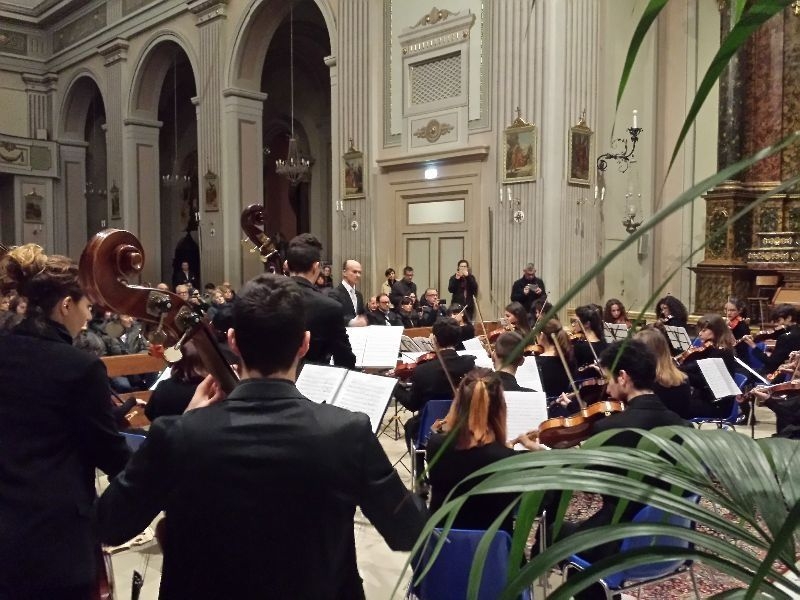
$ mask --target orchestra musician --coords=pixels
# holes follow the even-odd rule
[[[651,430],[657,427],[670,425],[691,426],[688,422],[665,406],[652,389],[656,374],[656,358],[641,341],[635,340],[613,342],[599,355],[599,365],[605,378],[608,382],[607,392],[614,399],[625,403],[626,409],[594,422],[591,431],[592,435],[606,431],[619,431],[604,444],[608,446],[636,447],[642,435],[630,430],[635,429]],[[611,496],[602,496],[602,508],[592,516],[581,522],[563,522],[559,539],[593,528],[611,523],[619,502],[618,498]],[[593,563],[607,556],[618,553],[621,541],[607,543],[581,552],[581,556]],[[623,511],[621,522],[628,521],[644,506],[631,501]],[[574,596],[580,599],[592,599],[605,596],[599,595],[595,585]],[[536,442],[517,439],[532,450],[536,448]]]
[[[688,323],[688,311],[682,302],[674,296],[668,294],[657,302],[658,312],[659,318],[665,325],[677,327],[686,327]]]
[[[689,410],[692,417],[725,417],[731,413],[732,403],[736,400],[733,396],[720,399],[715,398],[696,360],[711,358],[722,358],[731,377],[735,374],[737,365],[733,349],[735,341],[726,321],[721,316],[712,314],[700,318],[697,323],[698,337],[703,346],[687,350],[688,358],[683,360],[680,369],[688,375],[690,385],[694,388]]]
[[[752,355],[763,362],[762,374],[772,373],[782,364],[787,361],[791,352],[800,350],[800,327],[798,327],[798,312],[796,307],[790,304],[780,304],[772,311],[771,319],[777,328],[784,328],[785,332],[777,336],[774,349],[769,356],[757,346],[751,335],[747,335],[741,340],[751,348]]]
[[[460,327],[461,337],[461,341],[456,346],[456,350],[464,350],[463,341],[474,338],[475,336],[475,329],[465,309],[462,305],[456,303],[450,305],[447,309],[446,316],[454,318]]]
[[[573,340],[574,359],[578,368],[594,363],[596,357],[606,348],[607,344],[605,340],[601,316],[597,307],[593,305],[586,305],[575,308],[575,316],[571,321]]]
[[[357,504],[393,550],[410,551],[426,523],[426,510],[406,489],[378,441],[367,415],[308,400],[294,387],[297,368],[311,341],[306,327],[303,293],[295,279],[263,274],[245,284],[234,302],[234,328],[229,331],[229,347],[241,357],[240,382],[224,401],[211,375],[201,383],[186,412],[181,417],[163,417],[152,423],[149,436],[120,475],[112,481],[98,503],[98,529],[105,543],[120,544],[142,531],[164,509],[167,515],[163,538],[164,558],[160,597],[199,600],[226,598],[330,598],[338,600],[365,598],[356,563],[353,518]],[[280,340],[265,348],[265,340]]]
[[[614,324],[623,324],[630,328],[632,326],[632,322],[628,317],[624,304],[619,300],[615,298],[611,298],[606,303],[604,308],[603,319],[604,322]]]
[[[550,319],[545,325],[537,337],[537,344],[542,346],[543,352],[536,357],[543,389],[547,398],[553,398],[570,388],[569,375],[564,368],[555,345],[558,345],[567,362],[570,371],[574,371],[575,367],[573,356],[573,348],[567,333],[558,319]]]
[[[523,340],[523,336],[516,332],[512,331],[501,334],[496,341],[494,346],[493,357],[494,368],[502,386],[505,391],[518,391],[529,392],[534,390],[520,386],[516,379],[516,372],[519,366],[523,364],[525,357],[520,347]]]
[[[29,300],[26,318],[0,339],[0,486],[0,598],[19,600],[47,599],[88,600],[95,590],[98,573],[99,542],[93,530],[92,515],[95,492],[95,468],[113,476],[123,469],[130,452],[114,421],[107,371],[100,359],[71,345],[90,316],[91,303],[80,286],[77,266],[66,256],[46,255],[40,245],[28,244],[13,249],[0,260],[0,295],[15,289]]]
[[[648,325],[634,335],[634,339],[643,342],[656,357],[656,375],[652,390],[669,409],[685,419],[691,418],[691,411],[690,406],[692,391],[687,374],[680,370],[671,354],[669,343],[664,333],[655,327]]]
[[[421,410],[430,399],[452,399],[454,394],[451,382],[457,386],[462,377],[475,366],[475,357],[468,355],[460,356],[454,348],[461,340],[461,329],[455,319],[448,317],[442,317],[432,325],[432,335],[433,341],[438,350],[439,359],[431,360],[417,366],[414,370],[409,381],[411,389],[398,385],[395,390],[395,397],[406,409],[417,412]],[[406,421],[405,426],[406,443],[409,448],[412,440],[417,438],[420,424],[420,415],[416,414]],[[425,467],[419,456],[417,473],[422,473]]]
[[[462,480],[474,472],[499,460],[515,455],[514,450],[506,446],[506,407],[500,375],[484,368],[475,368],[465,375],[459,386],[449,412],[446,417],[434,425],[434,432],[429,439],[426,451],[430,465],[431,497],[431,512],[437,511],[454,488],[457,495],[469,490],[482,480],[476,478],[462,484]],[[453,527],[465,529],[487,529],[514,499],[515,494],[485,494],[471,497],[457,513]],[[502,523],[501,528],[512,534],[514,514],[509,513]],[[456,429],[455,442],[446,444],[447,435]],[[500,337],[513,336],[521,338],[517,333],[509,332]]]
[[[342,305],[334,299],[326,296],[313,286],[320,271],[322,245],[316,237],[306,232],[294,237],[289,243],[286,252],[286,260],[291,276],[300,287],[306,316],[306,327],[310,333],[311,339],[309,348],[304,361],[328,365],[332,356],[334,365],[354,369],[356,361],[342,318]]]
[[[531,330],[528,313],[523,305],[518,302],[512,302],[505,307],[504,314],[505,323],[509,329],[517,332],[524,336],[528,335]]]
[[[747,343],[741,340],[750,333],[750,329],[748,321],[744,317],[744,312],[746,308],[746,302],[735,297],[729,297],[724,306],[725,313],[728,325],[735,339],[739,340],[735,347],[735,354],[745,362],[749,362],[749,355]]]

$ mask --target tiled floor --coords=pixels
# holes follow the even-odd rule
[[[408,557],[406,553],[392,552],[370,524],[361,514],[357,513],[355,527],[358,562],[368,600],[385,600],[402,597],[409,576],[400,577]],[[158,587],[161,573],[162,557],[157,544],[154,540],[126,550],[116,552],[113,556],[113,566],[118,600],[129,600],[131,596],[131,580],[134,569],[144,573],[145,579],[139,600],[155,600],[158,596]],[[774,415],[766,409],[757,409],[756,437],[765,437],[774,433]],[[380,440],[392,462],[402,458],[406,450],[403,439],[394,440],[389,434],[380,435]],[[402,478],[410,486],[410,475],[405,466],[409,465],[407,455],[397,467]],[[749,428],[740,428],[739,433],[749,435]],[[550,584],[556,584],[558,580],[552,580]],[[543,598],[541,591],[536,597]],[[388,433],[394,433],[391,426]],[[400,590],[393,595],[395,589]]]

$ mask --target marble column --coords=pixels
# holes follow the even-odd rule
[[[53,95],[56,88],[58,76],[52,73],[40,75],[25,73],[22,78],[26,85],[26,90],[28,97],[28,126],[29,132],[28,136],[32,139],[50,139],[53,134]]]
[[[216,177],[216,190],[222,189],[223,181],[221,131],[221,109],[225,38],[225,24],[227,17],[227,0],[195,0],[188,2],[188,9],[196,15],[196,24],[199,34],[198,74],[197,89],[203,92],[196,98],[198,133],[198,173],[199,209],[201,217],[202,252],[203,280],[217,283],[227,279],[223,248],[238,243],[239,235],[229,239],[225,234],[225,214],[238,226],[237,214],[218,210],[209,211],[206,202],[207,179]],[[228,170],[224,174],[237,172]]]
[[[104,97],[106,127],[106,143],[107,161],[106,176],[109,189],[114,188],[120,190],[114,206],[109,205],[107,213],[110,217],[109,226],[117,228],[131,228],[130,222],[123,220],[124,206],[132,196],[125,194],[123,183],[123,166],[131,156],[124,153],[123,134],[123,122],[124,106],[127,102],[126,71],[128,67],[127,58],[129,44],[126,40],[118,38],[100,47],[98,51],[103,58],[106,69],[106,86]],[[111,193],[107,198],[111,205]]]
[[[742,157],[742,133],[744,96],[745,96],[742,77],[742,72],[746,70],[747,60],[747,52],[741,51],[731,58],[719,81],[718,150],[718,169],[720,170],[734,163]],[[721,40],[729,33],[732,26],[730,5],[726,5],[721,11]]]

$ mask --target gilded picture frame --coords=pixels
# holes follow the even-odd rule
[[[508,184],[531,181],[535,181],[537,177],[538,147],[537,130],[536,125],[528,123],[518,116],[512,124],[504,130],[501,172],[503,184]]]
[[[577,124],[569,129],[567,172],[567,180],[569,184],[587,187],[590,186],[592,157],[593,132],[588,126],[583,118]]]
[[[24,223],[42,224],[44,221],[44,197],[40,195],[35,189],[24,195],[23,218]]]
[[[350,139],[350,146],[347,152],[343,156],[343,168],[342,175],[343,189],[342,198],[358,198],[364,196],[364,181],[363,174],[364,164],[363,153],[354,148],[352,141]]]

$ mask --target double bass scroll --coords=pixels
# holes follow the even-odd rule
[[[191,339],[206,367],[225,392],[230,392],[238,382],[238,378],[217,347],[214,334],[208,321],[193,311],[191,305],[176,294],[123,283],[140,275],[144,265],[145,255],[140,242],[131,232],[107,228],[92,237],[82,253],[79,265],[79,278],[83,289],[92,302],[116,313],[127,314],[141,321],[158,325],[153,342],[168,345],[180,344]]]

